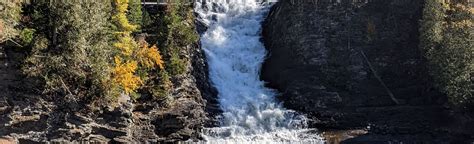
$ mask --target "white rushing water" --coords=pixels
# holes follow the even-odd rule
[[[206,53],[210,69],[210,77],[213,84],[217,89],[219,93],[219,102],[223,113],[220,119],[220,127],[208,128],[204,129],[202,133],[207,142],[212,143],[316,143],[322,143],[321,137],[311,129],[306,129],[306,118],[282,107],[275,99],[276,92],[274,90],[264,87],[264,82],[259,79],[260,69],[266,55],[266,50],[260,40],[261,36],[261,23],[264,19],[271,5],[255,2],[259,0],[210,0],[207,2],[196,2],[195,9],[199,20],[208,26],[207,31],[202,34],[201,39],[202,46]]]

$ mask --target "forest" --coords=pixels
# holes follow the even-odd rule
[[[2,17],[0,25],[2,29],[1,40],[5,44],[5,48],[12,49],[26,55],[17,59],[21,61],[21,69],[28,79],[33,79],[37,81],[44,95],[52,95],[67,96],[83,100],[90,104],[98,102],[104,104],[115,103],[120,95],[130,95],[132,99],[138,99],[142,95],[152,96],[152,100],[166,102],[170,100],[168,96],[173,86],[171,78],[184,73],[185,61],[180,52],[180,47],[190,45],[198,39],[193,23],[192,6],[178,3],[168,6],[165,11],[161,11],[150,14],[143,8],[140,0],[122,0],[90,2],[58,2],[40,1],[29,3],[21,3],[22,1],[16,0],[14,1],[2,1],[1,4],[6,7],[2,13]]]

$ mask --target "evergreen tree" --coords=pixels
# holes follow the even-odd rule
[[[443,5],[443,3],[438,2],[435,0],[428,0],[425,2],[425,6],[423,10],[423,17],[421,22],[420,33],[420,48],[425,51],[425,53],[429,54],[438,47],[443,38],[442,39],[444,25],[445,13],[444,14],[445,9]]]
[[[443,91],[447,94],[450,102],[454,105],[460,107],[474,107],[474,98],[473,94],[474,90],[474,82],[473,84],[474,76],[474,42],[472,30],[473,30],[473,22],[472,15],[474,15],[472,8],[459,4],[451,4],[448,12],[446,30],[443,36],[443,41],[441,42],[442,48],[432,54],[434,58],[432,58],[436,63],[438,65],[436,75],[436,79],[440,82],[439,85]]]
[[[0,0],[0,43],[1,43],[18,35],[19,31],[15,28],[19,23],[19,22],[21,15],[21,1],[19,0],[10,0],[6,1],[2,0],[1,2]]]
[[[179,75],[185,73],[185,68],[187,64],[185,59],[181,58],[180,48],[186,47],[192,44],[198,40],[198,37],[192,23],[193,23],[193,13],[191,8],[185,4],[184,4],[182,0],[176,0],[175,4],[168,6],[167,12],[163,18],[163,22],[162,26],[161,31],[163,31],[160,39],[164,42],[164,47],[163,51],[169,56],[167,71],[173,76]]]
[[[141,31],[139,30],[144,27],[143,20],[143,15],[141,3],[141,0],[129,0],[128,8],[128,12],[127,17],[129,20],[131,24],[138,26],[137,31]]]
[[[24,71],[30,76],[36,76],[45,80],[47,92],[56,92],[62,95],[85,96],[104,96],[109,94],[110,90],[110,68],[109,59],[111,51],[110,40],[108,25],[109,14],[111,9],[111,3],[103,1],[85,1],[77,3],[53,3],[36,1],[33,5],[37,9],[34,15],[35,28],[39,30],[34,42],[31,54],[27,59]]]
[[[473,13],[472,9],[462,5],[447,4],[434,0],[427,0],[425,6],[423,13],[423,19],[421,23],[420,34],[420,46],[424,51],[429,64],[429,68],[437,87],[448,96],[449,102],[455,107],[464,108],[474,105],[474,98],[473,96],[474,86],[472,81],[474,72],[474,54],[472,29],[473,21],[471,17]]]

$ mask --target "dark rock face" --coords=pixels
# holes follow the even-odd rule
[[[270,85],[279,89],[287,94],[295,96],[308,94],[321,100],[321,102],[301,101],[316,104],[316,107],[308,105],[307,109],[328,107],[324,104],[347,106],[385,106],[394,104],[381,84],[374,76],[362,54],[363,52],[382,80],[397,98],[412,104],[429,104],[433,102],[433,96],[420,96],[431,92],[426,82],[427,75],[421,53],[418,48],[418,20],[420,20],[422,1],[384,1],[380,0],[367,3],[316,4],[309,2],[302,2],[291,4],[291,2],[281,2],[276,5],[265,24],[264,33],[265,44],[271,53],[263,67],[262,78],[268,81]],[[288,96],[290,101],[299,99]]]
[[[0,93],[0,142],[3,140],[23,142],[43,142],[47,141],[54,142],[86,141],[95,142],[120,142],[125,143],[148,142],[172,142],[200,138],[199,133],[201,128],[213,120],[213,116],[219,112],[216,99],[217,91],[209,84],[206,57],[197,43],[181,49],[181,53],[188,63],[186,73],[173,78],[174,90],[171,95],[172,101],[167,107],[163,107],[162,103],[148,99],[132,102],[125,96],[119,99],[119,105],[114,108],[109,106],[91,107],[88,103],[73,97],[41,96],[41,88],[35,86],[34,81],[21,75],[19,59],[24,56],[20,53],[15,52],[13,48],[4,48],[0,46],[0,89],[3,93]]]
[[[434,90],[426,67],[425,61],[419,48],[418,31],[424,1],[384,0],[373,0],[369,2],[357,2],[342,0],[341,3],[329,3],[329,1],[282,1],[275,4],[263,26],[263,40],[270,53],[262,69],[262,79],[268,82],[268,86],[278,89],[281,93],[279,97],[285,107],[299,111],[306,114],[313,119],[312,126],[324,129],[352,129],[365,128],[370,125],[370,134],[404,134],[419,133],[444,134],[448,123],[443,123],[452,116],[447,110],[439,106],[439,101],[445,101],[444,97]],[[453,135],[464,137],[467,132],[459,132]],[[390,95],[394,96],[397,102],[391,99]]]

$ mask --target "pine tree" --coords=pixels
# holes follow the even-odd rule
[[[34,38],[33,46],[31,54],[27,59],[24,68],[25,74],[42,78],[46,84],[45,92],[55,92],[62,95],[85,96],[104,96],[109,95],[110,89],[110,75],[111,71],[109,61],[110,54],[111,50],[108,27],[108,21],[111,5],[110,3],[101,1],[86,1],[78,3],[53,3],[36,1],[33,5],[37,9],[34,17],[34,22],[38,23],[35,28],[38,29],[38,36]]]
[[[167,62],[167,70],[171,76],[179,75],[185,73],[185,68],[187,64],[186,60],[180,56],[180,48],[186,47],[192,44],[198,40],[198,37],[194,28],[192,24],[188,24],[193,22],[193,16],[192,9],[184,4],[182,0],[176,0],[174,4],[169,6],[167,12],[163,18],[163,31],[161,40],[165,42],[164,46],[163,51],[168,55],[169,59]]]
[[[460,4],[451,4],[448,12],[446,30],[441,43],[442,47],[437,53],[436,61],[438,65],[437,79],[441,82],[440,85],[441,89],[447,94],[450,102],[454,105],[460,107],[473,107],[474,101],[474,82],[473,84],[474,76],[474,38],[472,33],[474,20],[471,18],[474,13],[473,8],[468,7]]]
[[[442,37],[444,25],[444,20],[446,16],[444,12],[445,8],[442,3],[438,2],[435,0],[428,0],[425,2],[425,6],[423,10],[423,17],[421,22],[420,33],[420,48],[426,52],[424,53],[430,54],[439,45],[443,38]]]
[[[474,105],[474,98],[473,94],[474,89],[474,85],[472,81],[474,78],[474,57],[473,38],[472,31],[473,21],[471,17],[473,14],[473,9],[462,5],[448,4],[433,0],[426,0],[425,7],[423,13],[423,19],[421,23],[420,34],[420,46],[424,52],[429,64],[429,69],[434,79],[435,84],[440,90],[446,94],[451,105],[458,108],[465,108]]]
[[[18,35],[19,31],[15,28],[19,23],[19,22],[21,15],[21,1],[19,0],[10,0],[6,1],[2,0],[0,3],[0,43],[2,43],[7,40],[13,38]]]
[[[127,17],[129,19],[130,23],[137,26],[137,31],[140,31],[141,27],[142,29],[144,25],[143,22],[143,15],[141,3],[141,0],[129,0],[128,12]]]

